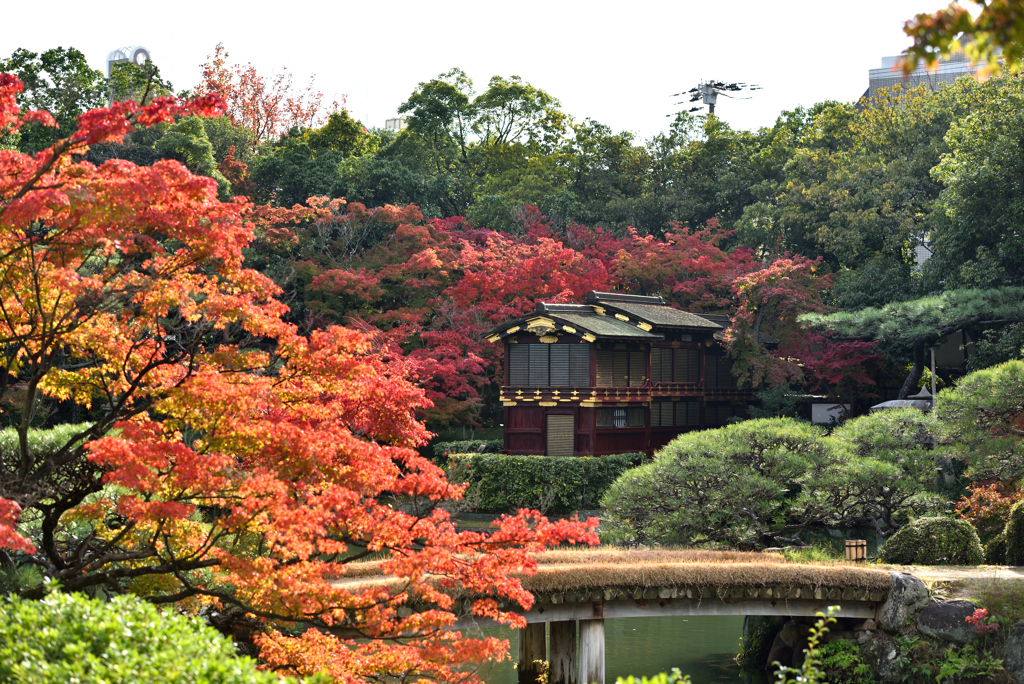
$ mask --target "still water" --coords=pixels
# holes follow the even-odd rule
[[[664,617],[612,619],[605,620],[606,642],[606,683],[613,684],[617,677],[652,675],[677,667],[685,674],[690,674],[694,684],[729,682],[736,684],[758,684],[763,678],[749,674],[744,679],[732,659],[738,653],[743,621],[743,617],[702,616],[698,617]],[[517,680],[514,665],[517,648],[516,636],[510,629],[483,629],[485,635],[509,639],[511,659],[484,667],[479,676],[488,684],[516,684]]]

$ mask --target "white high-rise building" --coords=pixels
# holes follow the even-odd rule
[[[972,75],[978,70],[978,65],[972,66],[962,51],[945,58],[941,58],[935,67],[930,69],[922,63],[910,74],[905,77],[899,65],[902,55],[882,57],[882,67],[869,70],[869,86],[862,97],[870,98],[880,89],[887,89],[899,84],[905,91],[923,84],[930,84],[934,89],[953,82],[958,78],[965,75]]]

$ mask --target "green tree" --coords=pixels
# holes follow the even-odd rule
[[[207,136],[206,129],[200,117],[192,116],[182,119],[169,127],[164,134],[154,145],[155,149],[165,158],[175,159],[182,162],[193,172],[213,178],[217,183],[219,196],[223,201],[231,196],[231,184],[218,169],[211,144]]]
[[[71,134],[75,129],[77,117],[88,110],[105,105],[108,93],[108,83],[102,72],[90,68],[83,53],[74,48],[57,47],[39,54],[20,48],[14,51],[9,59],[0,59],[0,73],[12,73],[20,77],[25,89],[17,98],[19,106],[25,109],[41,110],[50,113],[56,120],[58,128],[45,127],[39,124],[31,124],[21,130],[19,144],[22,151],[33,154],[48,147],[58,140]]]
[[[932,172],[935,179],[945,185],[938,202],[943,218],[933,229],[931,235],[935,256],[926,264],[933,280],[947,288],[977,287],[986,288],[1004,285],[1024,285],[1024,203],[1020,199],[1024,193],[1024,83],[1020,78],[1010,77],[991,80],[978,88],[984,96],[976,99],[971,111],[952,123],[945,140],[949,148]]]
[[[947,449],[951,455],[969,464],[969,473],[976,481],[996,477],[1006,480],[1013,480],[1024,476],[1024,431],[1020,426],[1020,416],[1024,414],[1024,361],[1016,360],[971,373],[960,380],[956,387],[944,390],[938,395],[935,412],[941,426],[943,440],[951,445]]]
[[[650,544],[724,545],[754,547],[791,543],[810,524],[835,519],[841,508],[820,485],[831,477],[843,455],[834,451],[819,429],[806,423],[785,418],[749,420],[712,431],[683,434],[660,451],[652,462],[626,472],[613,484],[602,501],[608,513],[608,528],[601,531],[615,542]]]
[[[899,398],[906,398],[918,385],[924,369],[926,350],[953,333],[968,327],[1010,323],[1024,321],[1024,287],[1003,287],[989,290],[970,289],[946,291],[941,294],[908,301],[891,303],[879,308],[871,307],[852,312],[840,312],[829,314],[804,314],[797,319],[803,324],[834,338],[877,340],[882,342],[881,347],[890,358],[904,363],[907,356],[913,357],[911,369],[899,393]]]
[[[163,80],[158,66],[153,61],[146,61],[142,66],[129,62],[120,62],[112,65],[108,84],[110,96],[114,101],[133,100],[141,104],[147,104],[157,97],[174,96],[174,90],[171,83]]]
[[[832,486],[841,492],[847,507],[847,516],[851,521],[858,518],[872,521],[880,534],[888,536],[912,517],[939,510],[943,502],[942,498],[929,492],[935,477],[936,455],[931,449],[936,431],[935,418],[915,408],[879,411],[850,420],[835,430],[828,439],[837,442],[837,448],[847,451],[851,456],[834,479]]]

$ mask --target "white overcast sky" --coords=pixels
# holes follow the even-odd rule
[[[678,110],[670,94],[691,88],[703,79],[752,82],[763,87],[750,101],[719,100],[718,114],[739,129],[770,125],[780,111],[828,99],[853,101],[867,88],[868,69],[879,67],[881,56],[900,53],[908,44],[901,25],[917,12],[938,10],[946,0],[791,0],[572,2],[561,0],[523,0],[508,2],[434,0],[242,2],[180,0],[176,2],[100,3],[87,12],[79,0],[13,4],[4,11],[0,55],[7,56],[18,46],[39,52],[55,46],[73,46],[83,51],[94,68],[104,69],[108,51],[126,45],[145,45],[178,91],[198,83],[201,64],[219,41],[224,43],[232,61],[249,62],[269,73],[286,65],[301,85],[313,74],[327,101],[346,93],[351,114],[370,125],[381,126],[419,83],[457,66],[468,73],[481,93],[492,75],[517,75],[561,100],[564,110],[577,119],[593,118],[618,130],[631,130],[643,138],[667,128],[666,114]]]

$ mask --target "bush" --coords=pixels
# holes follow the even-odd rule
[[[235,655],[232,643],[213,629],[185,616],[160,614],[153,606],[132,597],[120,596],[105,604],[77,594],[54,593],[39,601],[10,598],[0,611],[0,681],[24,684],[64,684],[69,681],[84,684],[135,684],[139,682],[159,682],[167,684],[275,684],[280,681],[276,675],[258,671],[253,660]]]
[[[1010,510],[1009,517],[1003,533],[1006,546],[1006,563],[1010,565],[1024,565],[1024,500],[1014,505]]]
[[[972,525],[967,521],[945,517],[926,517],[917,519],[902,528],[886,541],[880,552],[880,560],[886,563],[932,565],[938,564],[959,565],[978,565],[984,561],[984,552],[977,534]]]
[[[821,647],[819,651],[820,667],[826,679],[829,684],[871,684],[877,681],[871,668],[861,657],[859,646],[844,639],[839,639]]]
[[[824,480],[834,477],[838,461],[820,429],[804,422],[783,418],[749,420],[719,429],[683,434],[659,451],[652,462],[625,473],[609,490],[604,499],[609,524],[601,529],[610,541],[619,543],[747,546],[776,545],[774,537],[812,522],[822,522],[836,513],[834,504],[821,494]]]
[[[432,445],[434,461],[441,464],[447,463],[449,455],[468,453],[497,453],[502,451],[504,447],[504,440],[463,440],[457,441],[438,442]]]
[[[640,464],[645,454],[636,453],[591,457],[575,457],[571,458],[523,455],[449,453],[448,479],[453,482],[469,482],[475,490],[474,496],[478,497],[477,510],[494,513],[509,512],[523,507],[538,508],[547,512],[562,513],[599,508],[602,498],[609,487],[623,472]]]
[[[1003,565],[1007,563],[1007,550],[1006,539],[1003,533],[1000,533],[991,540],[985,547],[985,563],[992,565]]]

